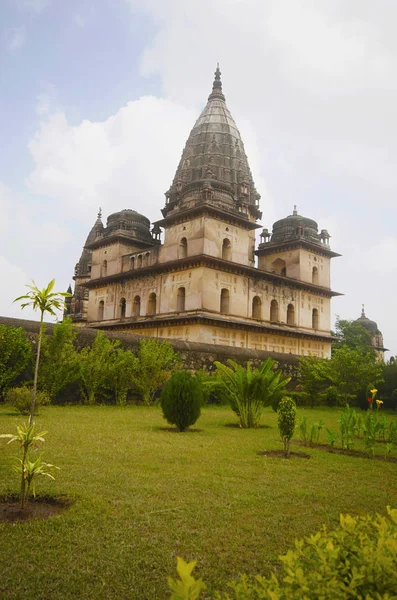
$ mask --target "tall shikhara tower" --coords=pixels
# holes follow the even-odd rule
[[[151,229],[148,218],[129,208],[109,215],[106,226],[98,223],[86,243],[84,257],[91,260],[84,268],[84,281],[76,278],[76,290],[85,289],[88,297],[86,314],[74,314],[72,301],[71,317],[82,325],[104,329],[117,329],[149,336],[304,355],[329,356],[332,337],[330,333],[330,298],[337,294],[330,289],[330,257],[339,256],[330,249],[328,231],[318,232],[317,222],[294,213],[274,224],[273,233],[263,230],[259,247],[255,249],[255,233],[260,217],[259,200],[240,134],[226,104],[218,66],[209,100],[190,133],[171,186],[167,193],[163,216]],[[161,244],[162,229],[165,240]],[[255,254],[259,259],[255,268]]]

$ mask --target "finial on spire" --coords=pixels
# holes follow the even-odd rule
[[[214,74],[215,76],[213,84],[212,92],[209,97],[209,101],[211,99],[225,99],[223,94],[222,91],[221,72],[219,67],[219,63],[218,61],[216,70]]]
[[[100,206],[99,209],[97,217],[99,219],[101,219],[102,215],[102,210]]]
[[[361,317],[364,318],[366,317],[364,309],[364,304],[362,304],[362,306]]]
[[[297,205],[294,205],[293,216],[297,216],[298,214],[297,209]]]

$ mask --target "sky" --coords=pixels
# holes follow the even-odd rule
[[[397,116],[397,38],[395,34],[397,2],[387,0],[200,0],[0,0],[0,316],[37,317],[12,302],[32,279],[42,288],[55,276],[57,290],[67,290],[87,235],[101,206],[105,220],[110,213],[130,207],[157,221],[164,203],[164,193],[171,184],[186,139],[211,90],[214,70],[219,61],[227,104],[241,132],[253,176],[261,197],[262,225],[270,229],[274,221],[292,213],[293,206],[331,233],[331,248],[344,256],[332,260],[332,288],[345,295],[332,300],[332,318],[357,319],[364,303],[366,315],[377,322],[391,355],[397,355],[397,320],[394,313],[397,294]]]

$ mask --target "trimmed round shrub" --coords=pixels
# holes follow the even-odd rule
[[[201,406],[203,402],[203,393],[200,380],[186,371],[178,371],[173,374],[171,378],[165,384],[161,393],[160,402],[163,412],[164,418],[171,424],[176,425],[178,429],[182,432],[195,423],[199,417],[201,412]]]
[[[32,389],[27,387],[17,387],[9,390],[6,396],[6,402],[14,407],[16,411],[23,415],[28,415],[30,411],[32,399]],[[47,392],[37,391],[35,402],[35,414],[37,414],[40,406],[49,404],[50,400]]]
[[[295,427],[296,421],[296,405],[294,400],[289,397],[284,397],[280,402],[278,408],[278,426],[281,437],[284,444],[284,448],[287,457],[289,455],[290,445],[290,441],[293,435]]]

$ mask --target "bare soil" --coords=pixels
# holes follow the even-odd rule
[[[58,514],[70,506],[71,502],[63,498],[43,497],[30,500],[22,510],[20,507],[19,498],[14,496],[4,498],[0,498],[0,523],[7,522],[13,523],[27,521],[33,519],[46,520],[51,517]]]
[[[297,452],[290,451],[288,458],[287,456],[286,456],[284,451],[282,450],[268,450],[270,451],[257,452],[258,455],[267,457],[276,458],[292,459],[297,458],[310,459],[311,457],[309,454],[302,452],[297,451]]]

